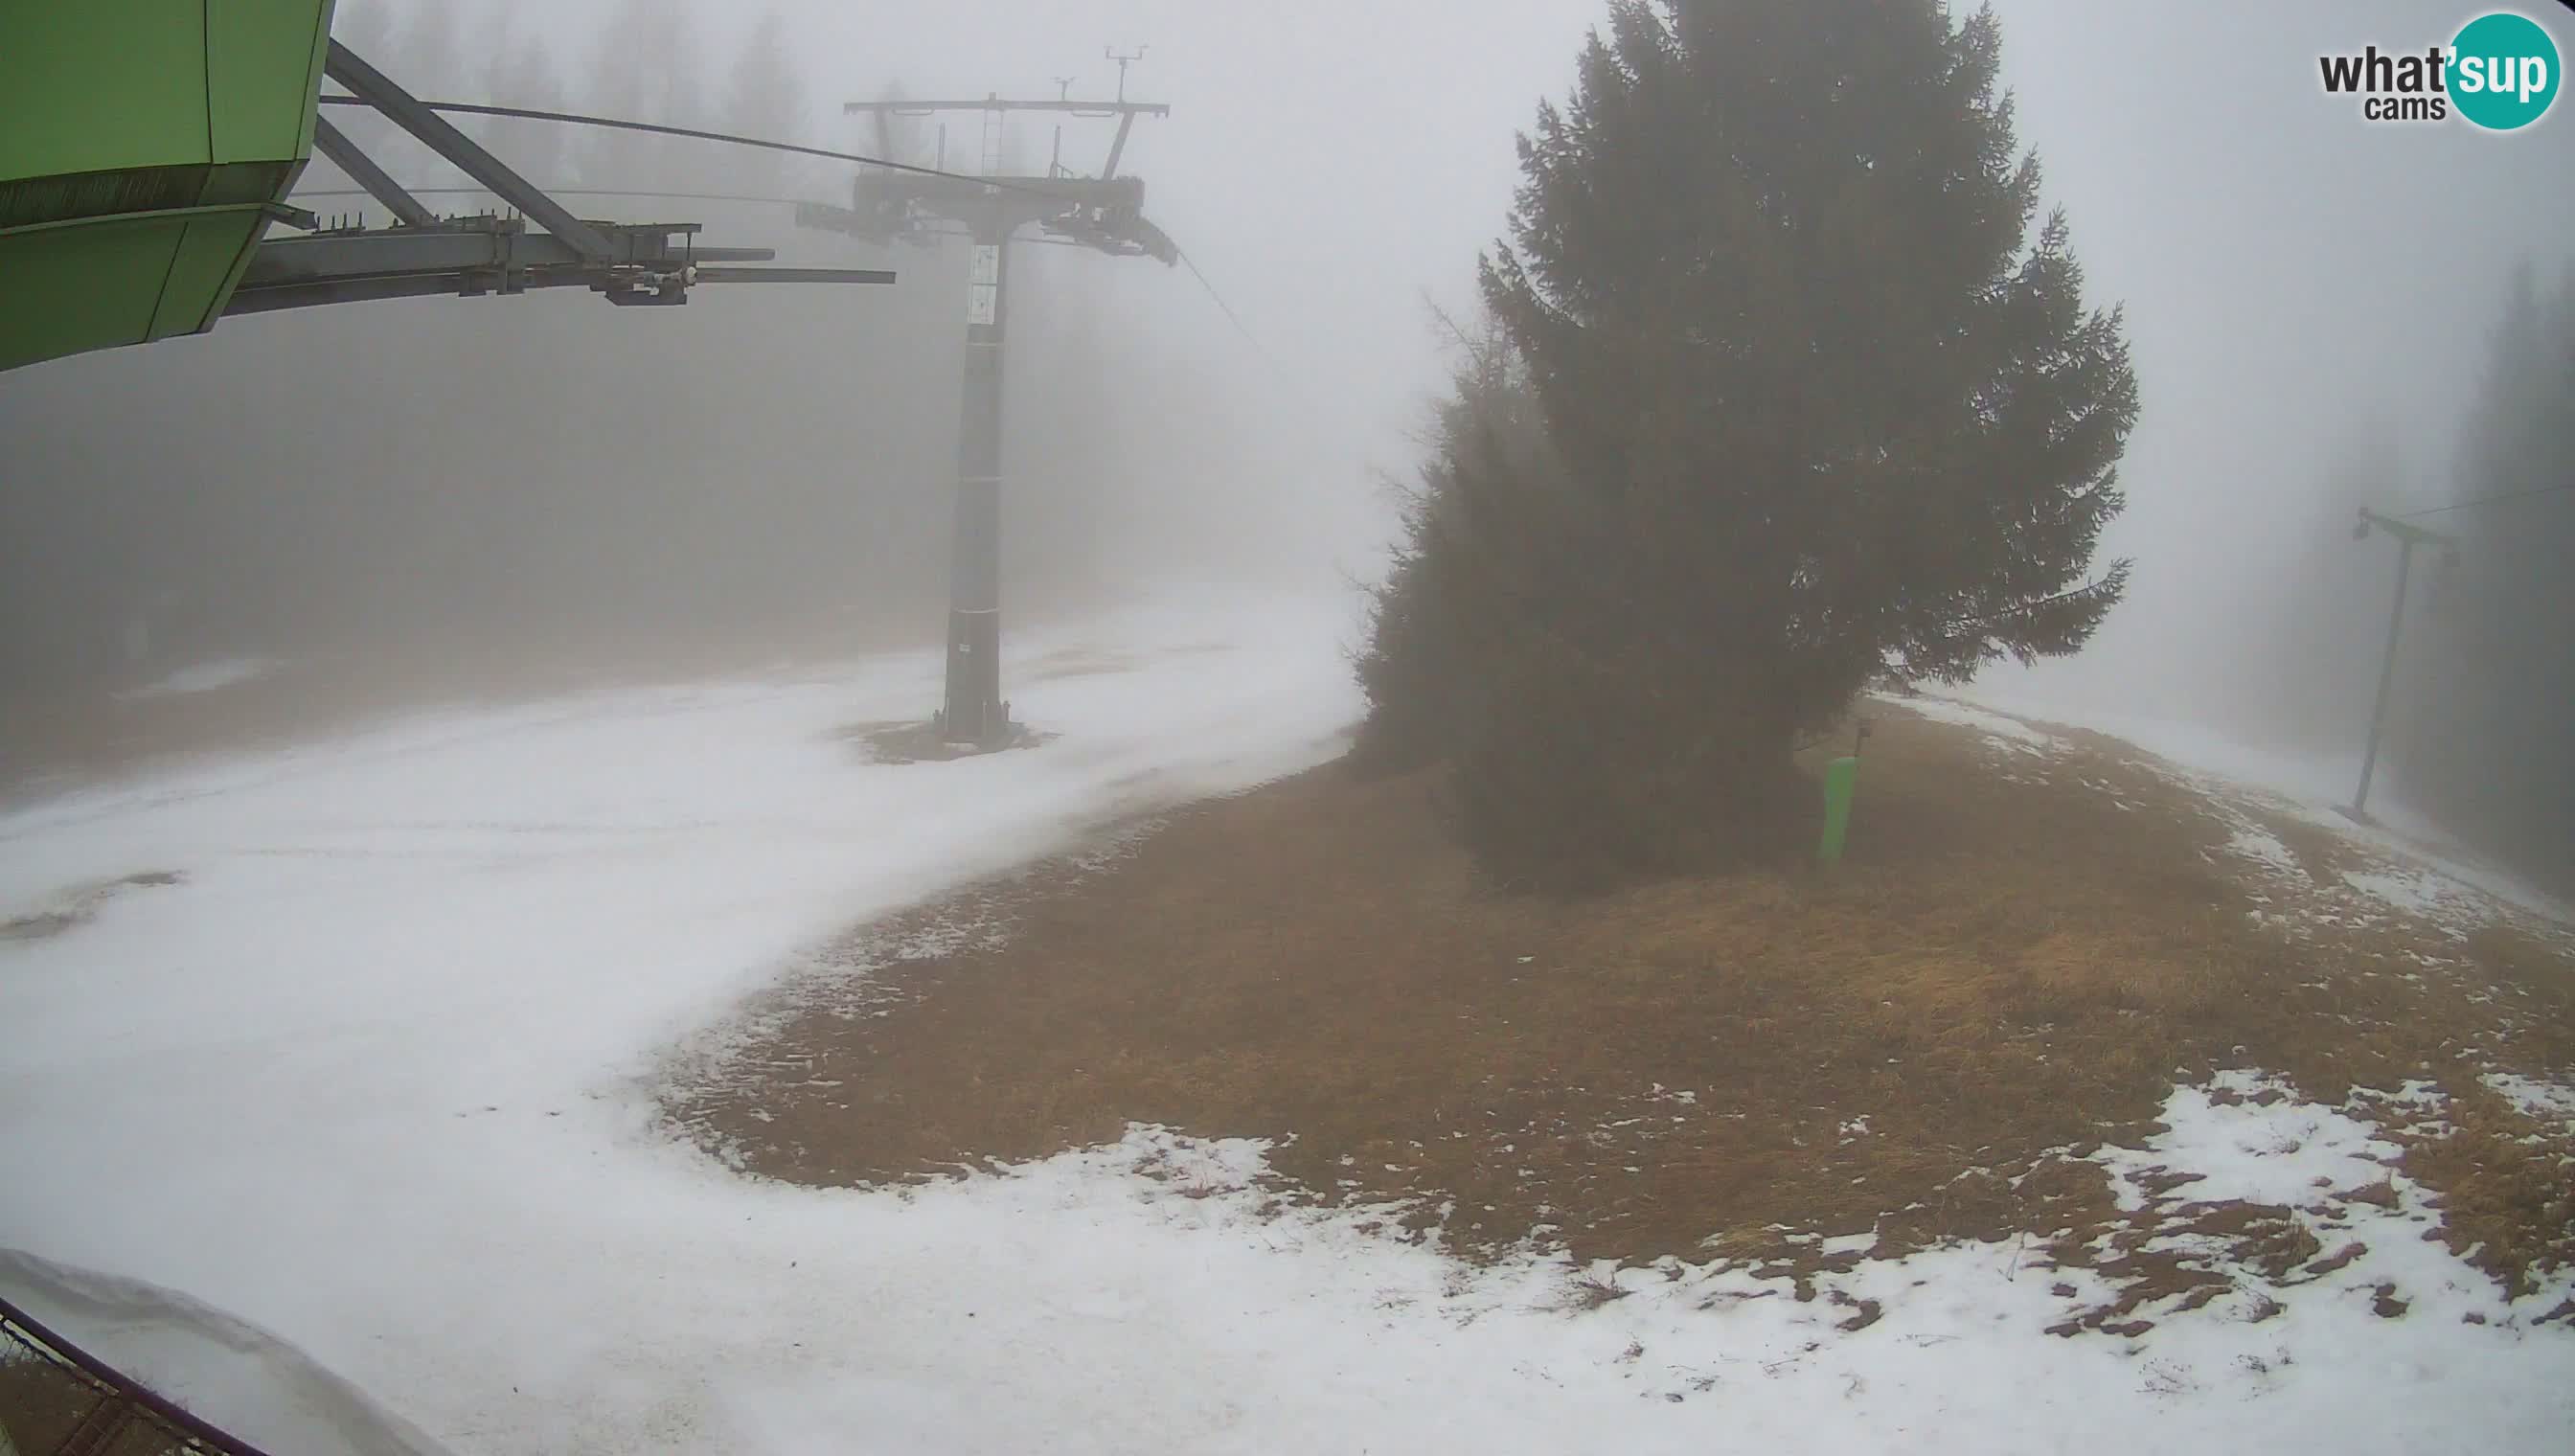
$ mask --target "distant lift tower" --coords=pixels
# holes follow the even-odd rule
[[[2357,822],[2375,825],[2365,806],[2380,751],[2384,720],[2388,709],[2415,547],[2441,547],[2443,568],[2456,568],[2459,542],[2453,537],[2363,508],[2352,534],[2355,541],[2365,541],[2374,529],[2398,541],[2397,579],[2379,682],[2355,798],[2343,812]]]
[[[1137,116],[1168,117],[1169,107],[1126,100],[1124,68],[1142,52],[1120,57],[1121,89],[1115,101],[1023,100],[852,102],[844,112],[874,117],[881,156],[892,144],[892,118],[970,112],[982,114],[981,161],[975,179],[872,172],[858,177],[851,210],[820,204],[800,205],[798,225],[848,233],[876,243],[931,243],[939,220],[963,227],[973,247],[969,292],[944,703],[934,726],[944,741],[996,748],[1018,734],[1000,681],[1000,522],[1003,473],[1003,382],[1011,240],[1022,228],[1035,223],[1054,238],[1116,256],[1149,256],[1173,266],[1179,252],[1168,236],[1142,216],[1144,183],[1117,171]],[[1054,159],[1042,175],[1002,175],[1004,123],[1011,113],[1053,113],[1081,118],[1117,118],[1117,132],[1100,177],[1081,176],[1062,166],[1062,127],[1057,127]]]

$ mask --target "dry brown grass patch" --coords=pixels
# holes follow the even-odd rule
[[[1117,1138],[1131,1122],[1280,1140],[1271,1164],[1311,1199],[1408,1202],[1412,1223],[1469,1252],[1509,1248],[1536,1233],[1582,1259],[1727,1255],[1813,1270],[1812,1236],[1876,1232],[1881,1255],[1957,1238],[2053,1237],[2034,1257],[2073,1264],[2118,1215],[2090,1149],[2147,1135],[2172,1084],[2232,1065],[2271,1069],[2319,1101],[2424,1077],[2458,1092],[2486,1065],[2575,1066],[2567,947],[2536,928],[2459,939],[2410,922],[2292,934],[2256,923],[2253,883],[2225,855],[2231,821],[2111,740],[2084,739],[2050,758],[2001,753],[1972,731],[1889,714],[1868,744],[1849,860],[1838,873],[1765,872],[1666,882],[1579,901],[1492,894],[1439,826],[1432,775],[1363,781],[1334,767],[1179,814],[1111,863],[1046,869],[979,892],[1008,938],[879,972],[880,1014],[852,1015],[827,983],[742,1066],[794,1063],[800,1085],[718,1074],[673,1097],[674,1117],[760,1173],[826,1185],[911,1180]],[[2480,1117],[2414,1147],[2406,1170],[2449,1195],[2454,1236],[2503,1277],[2573,1254],[2563,1191],[2542,1186],[2562,1147],[2493,1099]],[[2210,1204],[2191,1215],[2264,1268],[2313,1258],[2268,1211]],[[2211,1276],[2127,1252],[2133,1286],[2187,1299]],[[2362,863],[2328,834],[2313,842],[2286,822],[2273,830],[2323,877]],[[955,917],[949,902],[877,926],[850,954]],[[2121,1324],[2133,1303],[2093,1315],[2092,1328]]]

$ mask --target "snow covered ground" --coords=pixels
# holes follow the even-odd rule
[[[1188,1141],[1158,1129],[1008,1171],[906,1192],[819,1191],[744,1180],[657,1129],[650,1096],[662,1055],[838,930],[963,880],[1060,846],[1104,819],[1286,773],[1327,757],[1356,709],[1344,659],[1351,614],[1269,604],[1127,618],[1022,641],[1013,694],[1022,716],[1060,734],[1038,749],[946,763],[866,764],[842,729],[919,713],[936,688],[929,656],[870,661],[839,674],[594,696],[535,708],[419,718],[326,747],[235,760],[39,803],[0,822],[0,1244],[187,1292],[159,1321],[132,1284],[117,1318],[56,1299],[66,1330],[254,1437],[312,1450],[312,1413],[238,1368],[245,1321],[299,1348],[453,1451],[1821,1450],[2552,1449],[2575,1422],[2575,1336],[2526,1323],[2565,1289],[2507,1306],[2486,1279],[2419,1238],[2420,1196],[2326,1211],[2374,1251],[2331,1276],[2173,1318],[2135,1339],[2042,1333],[2102,1291],[2088,1274],[2037,1271],[2016,1246],[1961,1245],[1827,1277],[1883,1317],[1844,1333],[1850,1308],[1732,1270],[1665,1266],[1612,1273],[1619,1298],[1575,1298],[1574,1271],[1544,1258],[1477,1272],[1336,1213],[1258,1214],[1259,1144]],[[2188,1196],[2251,1196],[2378,1175],[2370,1126],[2346,1110],[2228,1102],[2179,1088],[2152,1164],[2208,1174]],[[2401,1320],[2372,1313],[2370,1288],[2395,1279],[2416,1302]],[[28,1289],[40,1266],[0,1264],[0,1291]]]

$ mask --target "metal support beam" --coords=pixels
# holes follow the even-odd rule
[[[830,269],[804,268],[739,268],[715,266],[700,266],[695,269],[695,280],[700,283],[840,283],[893,284],[898,280],[893,270]]]
[[[370,195],[388,208],[401,223],[414,227],[435,226],[438,218],[380,167],[326,117],[317,113],[315,120],[315,146]]]
[[[225,318],[336,304],[383,301],[409,298],[481,295],[500,291],[490,274],[480,271],[457,271],[356,278],[321,278],[238,288],[225,310]],[[511,280],[506,291],[582,285],[589,281],[578,275],[540,272]]]
[[[2349,815],[2362,823],[2371,822],[2366,812],[2366,803],[2380,750],[2385,717],[2389,705],[2411,569],[2412,554],[2417,544],[2455,548],[2454,539],[2425,528],[2414,526],[2362,509],[2355,537],[2364,540],[2373,528],[2396,538],[2400,545],[2396,583],[2380,675],[2358,785]]]
[[[229,317],[340,303],[446,296],[472,296],[498,292],[488,271],[471,270],[354,278],[327,278],[275,283],[237,290],[224,315]],[[694,284],[771,282],[884,284],[896,281],[893,273],[874,270],[719,268],[697,268],[692,279]],[[582,286],[608,295],[612,302],[629,300],[645,290],[608,291],[594,272],[539,269],[512,279],[507,292]],[[648,301],[667,303],[680,296],[656,294]]]
[[[2409,538],[2400,538],[2397,578],[2383,660],[2359,782],[2352,807],[2355,816],[2366,820],[2366,802],[2380,748],[2384,720],[2389,702],[2415,541]]]
[[[696,247],[697,224],[594,224],[578,218],[342,43],[332,40],[325,53],[324,72],[351,94],[319,99],[372,107],[525,217],[437,217],[325,116],[314,117],[314,145],[400,220],[394,229],[322,228],[310,213],[270,203],[266,209],[308,231],[307,237],[264,240],[248,257],[223,309],[228,316],[345,302],[444,295],[516,294],[533,288],[583,286],[619,306],[678,306],[701,282],[892,283],[896,275],[884,270],[806,269],[769,270],[723,266],[773,259],[773,249]]]
[[[921,243],[931,241],[919,216],[924,213],[954,221],[968,219],[988,207],[992,191],[999,190],[1020,222],[1040,224],[1053,237],[1113,256],[1146,256],[1170,266],[1178,263],[1178,250],[1166,233],[1142,215],[1143,185],[1140,179],[1086,179],[1002,178],[998,190],[975,182],[863,176],[856,181],[852,208],[809,202],[797,204],[796,223],[801,228],[842,233],[882,246],[898,242]]]
[[[477,268],[598,267],[598,261],[580,254],[558,238],[526,232],[512,220],[472,219],[425,228],[323,232],[308,237],[272,239],[259,250],[244,273],[244,285],[323,277],[353,277],[411,271],[453,271]],[[620,230],[619,249],[638,268],[667,270],[697,263],[759,263],[775,257],[775,250],[763,247],[694,248],[672,241],[661,228]]]
[[[966,226],[973,246],[967,304],[968,334],[962,393],[945,690],[938,726],[945,740],[996,748],[1010,742],[1019,730],[1001,694],[1001,525],[1004,466],[1004,368],[1012,236],[1034,222],[1055,231],[1078,226],[1101,252],[1126,251],[1131,245],[1086,227],[1090,208],[1066,204],[1130,202],[1141,195],[1142,182],[1068,181],[1049,189],[986,189],[942,179],[905,179],[887,183],[888,190],[857,214],[813,207],[800,208],[799,222],[874,236],[881,221],[913,204]],[[862,191],[877,185],[875,179],[861,179]]]
[[[1142,203],[1142,185],[1137,179],[1109,181],[1094,178],[1005,175],[988,178],[919,178],[896,175],[863,175],[859,180],[861,188],[873,194],[898,194],[936,206],[978,203],[996,190],[1009,193],[1022,203],[1046,211],[1101,205],[1113,199],[1130,199]]]
[[[1173,264],[1178,256],[1165,235],[1142,218],[1144,182],[1114,175],[1137,115],[1168,116],[1169,106],[1127,102],[1122,93],[1116,102],[1012,101],[993,95],[975,101],[852,102],[844,112],[874,116],[883,143],[889,118],[966,110],[984,115],[988,174],[995,169],[993,141],[1005,112],[1034,112],[1120,120],[1107,171],[1098,179],[1066,174],[1058,164],[1044,176],[861,176],[853,186],[853,208],[800,205],[797,224],[851,234],[880,244],[934,237],[925,220],[935,217],[964,226],[972,242],[945,689],[938,727],[945,741],[1004,746],[1020,732],[1000,695],[1001,509],[1004,468],[1004,375],[1010,245],[1015,234],[1032,223],[1059,239],[1114,256],[1151,255]]]
[[[579,266],[589,261],[555,237],[531,235],[505,224],[486,228],[409,228],[323,233],[308,237],[272,239],[255,254],[240,284],[245,290],[285,283],[389,276],[406,273],[458,272],[482,269],[504,272],[542,266]]]
[[[336,39],[330,40],[325,65],[326,74],[503,200],[576,251],[597,261],[620,261],[608,236],[572,215],[545,192],[531,184]]]
[[[966,313],[967,325],[952,552],[951,607],[941,730],[947,740],[995,747],[1008,742],[1014,731],[1000,682],[1000,547],[1009,235],[1017,225],[998,202],[975,226]]]
[[[1116,179],[1119,165],[1133,128],[1137,112],[1129,110],[1121,115],[1119,127],[1104,167],[1102,180]]]
[[[1061,98],[1050,101],[1023,101],[990,97],[982,99],[921,101],[901,100],[856,101],[844,104],[844,115],[868,114],[919,117],[939,112],[985,111],[1004,112],[1044,112],[1089,117],[1117,115],[1142,115],[1169,117],[1170,105],[1115,101],[1102,102],[1074,101]]]
[[[896,275],[886,270],[741,268],[721,265],[770,259],[775,251],[765,248],[696,248],[679,241],[696,225],[610,229],[617,248],[632,263],[612,265],[584,256],[554,236],[530,232],[516,219],[466,218],[415,228],[347,230],[266,242],[254,255],[226,311],[230,316],[333,303],[456,294],[516,293],[532,288],[582,286],[604,294],[614,303],[677,303],[695,283],[769,282],[888,284]]]

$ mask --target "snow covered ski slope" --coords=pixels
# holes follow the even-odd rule
[[[1349,614],[1251,603],[1229,614],[1140,615],[1026,641],[1012,675],[1020,714],[1057,734],[1040,749],[948,763],[867,763],[845,730],[920,712],[936,686],[928,657],[873,661],[833,675],[610,694],[516,710],[413,719],[320,748],[198,765],[21,809],[0,822],[0,1245],[170,1287],[288,1341],[453,1452],[1917,1450],[2048,1451],[2553,1449],[2575,1425],[2575,1343],[2419,1235],[2420,1198],[2348,1211],[2372,1252],[2257,1323],[2254,1291],[2134,1342],[2044,1334],[2063,1298],[2009,1246],[1961,1245],[1828,1277],[1885,1316],[1845,1333],[1846,1304],[1798,1300],[1746,1271],[1662,1266],[1606,1274],[1625,1295],[1574,1313],[1561,1259],[1472,1269],[1333,1213],[1260,1214],[1261,1145],[1134,1128],[1124,1142],[914,1191],[815,1191],[742,1179],[657,1127],[652,1091],[661,1056],[834,932],[1147,808],[1252,784],[1327,758],[1357,710],[1343,655]],[[2104,1165],[2150,1211],[2148,1164],[2205,1171],[2211,1190],[2345,1178],[2372,1149],[2373,1126],[2344,1109],[2228,1102],[2177,1088],[2164,1144]],[[134,1311],[72,1332],[249,1437],[314,1449],[310,1411]],[[2418,1318],[2374,1317],[2369,1286],[2398,1275],[2420,1293]],[[1187,1195],[1147,1163],[1195,1169]]]

